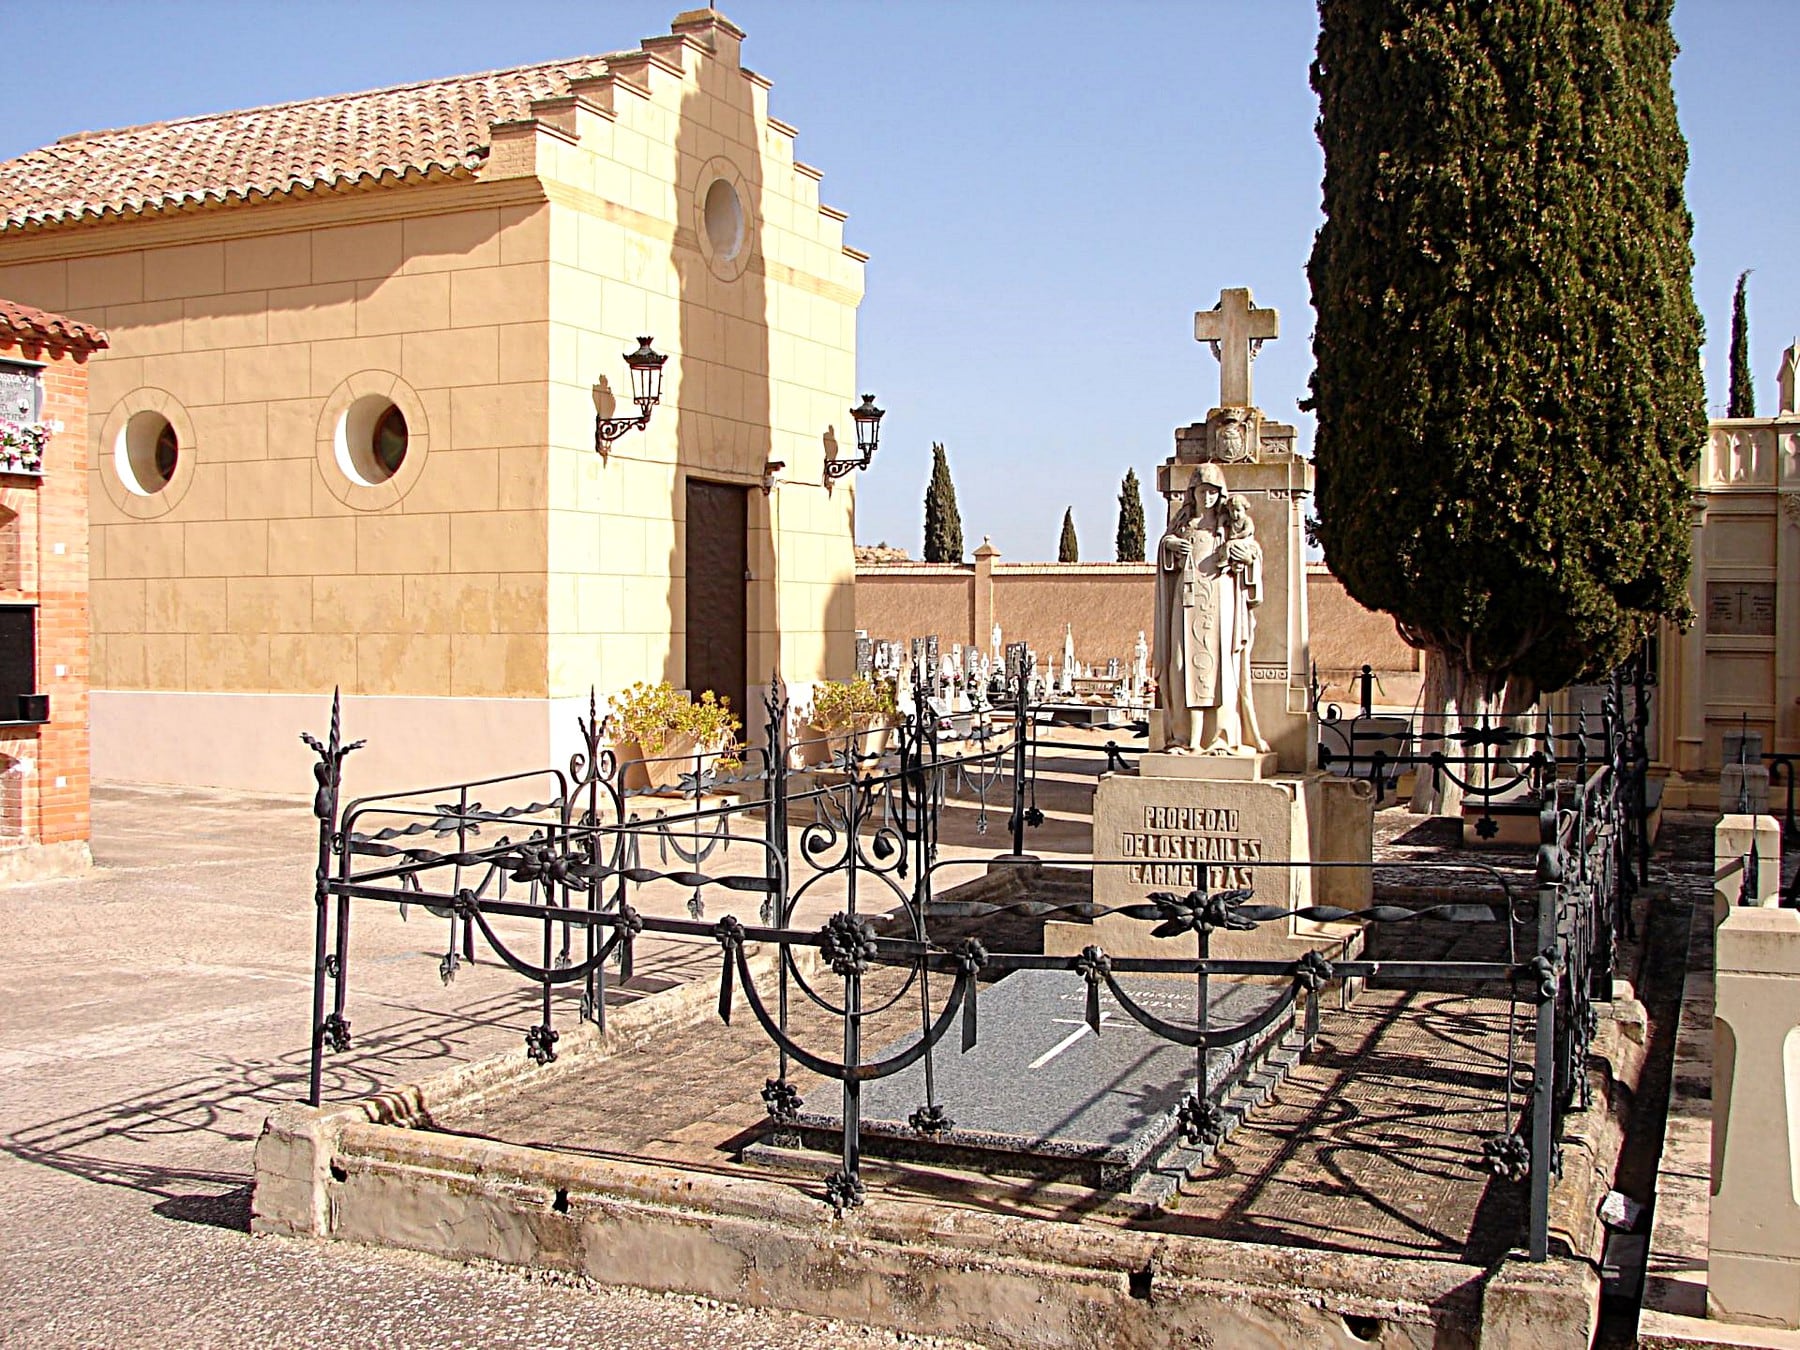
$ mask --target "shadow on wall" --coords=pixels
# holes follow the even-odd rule
[[[676,627],[669,678],[698,696],[708,689],[722,696],[753,731],[762,714],[746,706],[746,687],[765,678],[778,661],[777,562],[768,497],[758,487],[771,452],[770,346],[762,239],[764,170],[752,83],[741,74],[736,51],[739,35],[720,26],[700,35],[714,44],[714,56],[701,61],[699,84],[685,92],[676,143],[678,224],[671,255],[679,289],[677,468],[674,485],[675,547],[669,562],[669,600]]]

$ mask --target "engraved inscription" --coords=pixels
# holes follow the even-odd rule
[[[1776,620],[1776,588],[1773,582],[1724,582],[1709,582],[1706,593],[1706,631],[1710,634],[1724,636],[1774,636]]]
[[[1263,859],[1263,840],[1240,833],[1240,813],[1236,809],[1145,806],[1142,830],[1121,831],[1116,842],[1119,855],[1132,863],[1125,869],[1129,880],[1137,885],[1216,889],[1255,887],[1253,864]]]

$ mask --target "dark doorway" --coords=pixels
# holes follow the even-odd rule
[[[686,683],[694,699],[708,690],[729,701],[733,712],[748,726],[746,713],[748,517],[748,488],[689,478],[686,487]]]

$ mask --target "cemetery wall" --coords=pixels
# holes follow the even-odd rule
[[[1154,567],[1138,563],[1006,563],[979,557],[969,564],[863,563],[856,568],[856,627],[876,638],[899,640],[936,634],[944,643],[973,642],[986,649],[994,623],[1001,626],[1007,641],[1026,641],[1045,655],[1061,656],[1065,623],[1072,625],[1078,659],[1104,667],[1111,656],[1127,665],[1141,629],[1149,641],[1154,592]],[[1422,655],[1401,641],[1390,618],[1360,607],[1322,565],[1308,565],[1307,578],[1312,653],[1328,698],[1356,698],[1354,674],[1365,661],[1375,667],[1378,702],[1408,707],[1417,699],[1422,681]]]

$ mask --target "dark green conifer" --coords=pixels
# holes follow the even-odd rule
[[[925,562],[962,563],[964,548],[962,530],[954,486],[951,478],[944,446],[934,442],[932,472],[925,499],[925,532],[923,556]]]
[[[1746,298],[1746,280],[1750,273],[1747,269],[1738,276],[1734,296],[1729,361],[1729,389],[1728,416],[1732,418],[1752,418],[1756,416],[1754,386],[1749,350]]]
[[[1116,534],[1116,560],[1123,562],[1141,562],[1145,559],[1146,537],[1146,525],[1140,485],[1134,468],[1128,468],[1120,489],[1118,520]]]
[[[1079,561],[1078,543],[1072,516],[1072,507],[1066,509],[1062,524],[1058,550],[1058,563],[1075,563]]]
[[[1320,0],[1321,31],[1311,80],[1320,97],[1325,219],[1308,266],[1317,316],[1311,406],[1317,412],[1318,531],[1328,564],[1358,601],[1394,615],[1404,636],[1432,653],[1442,672],[1446,707],[1479,713],[1599,673],[1628,654],[1661,620],[1687,617],[1688,475],[1705,437],[1699,318],[1691,292],[1691,221],[1682,192],[1687,153],[1672,98],[1670,0]]]

